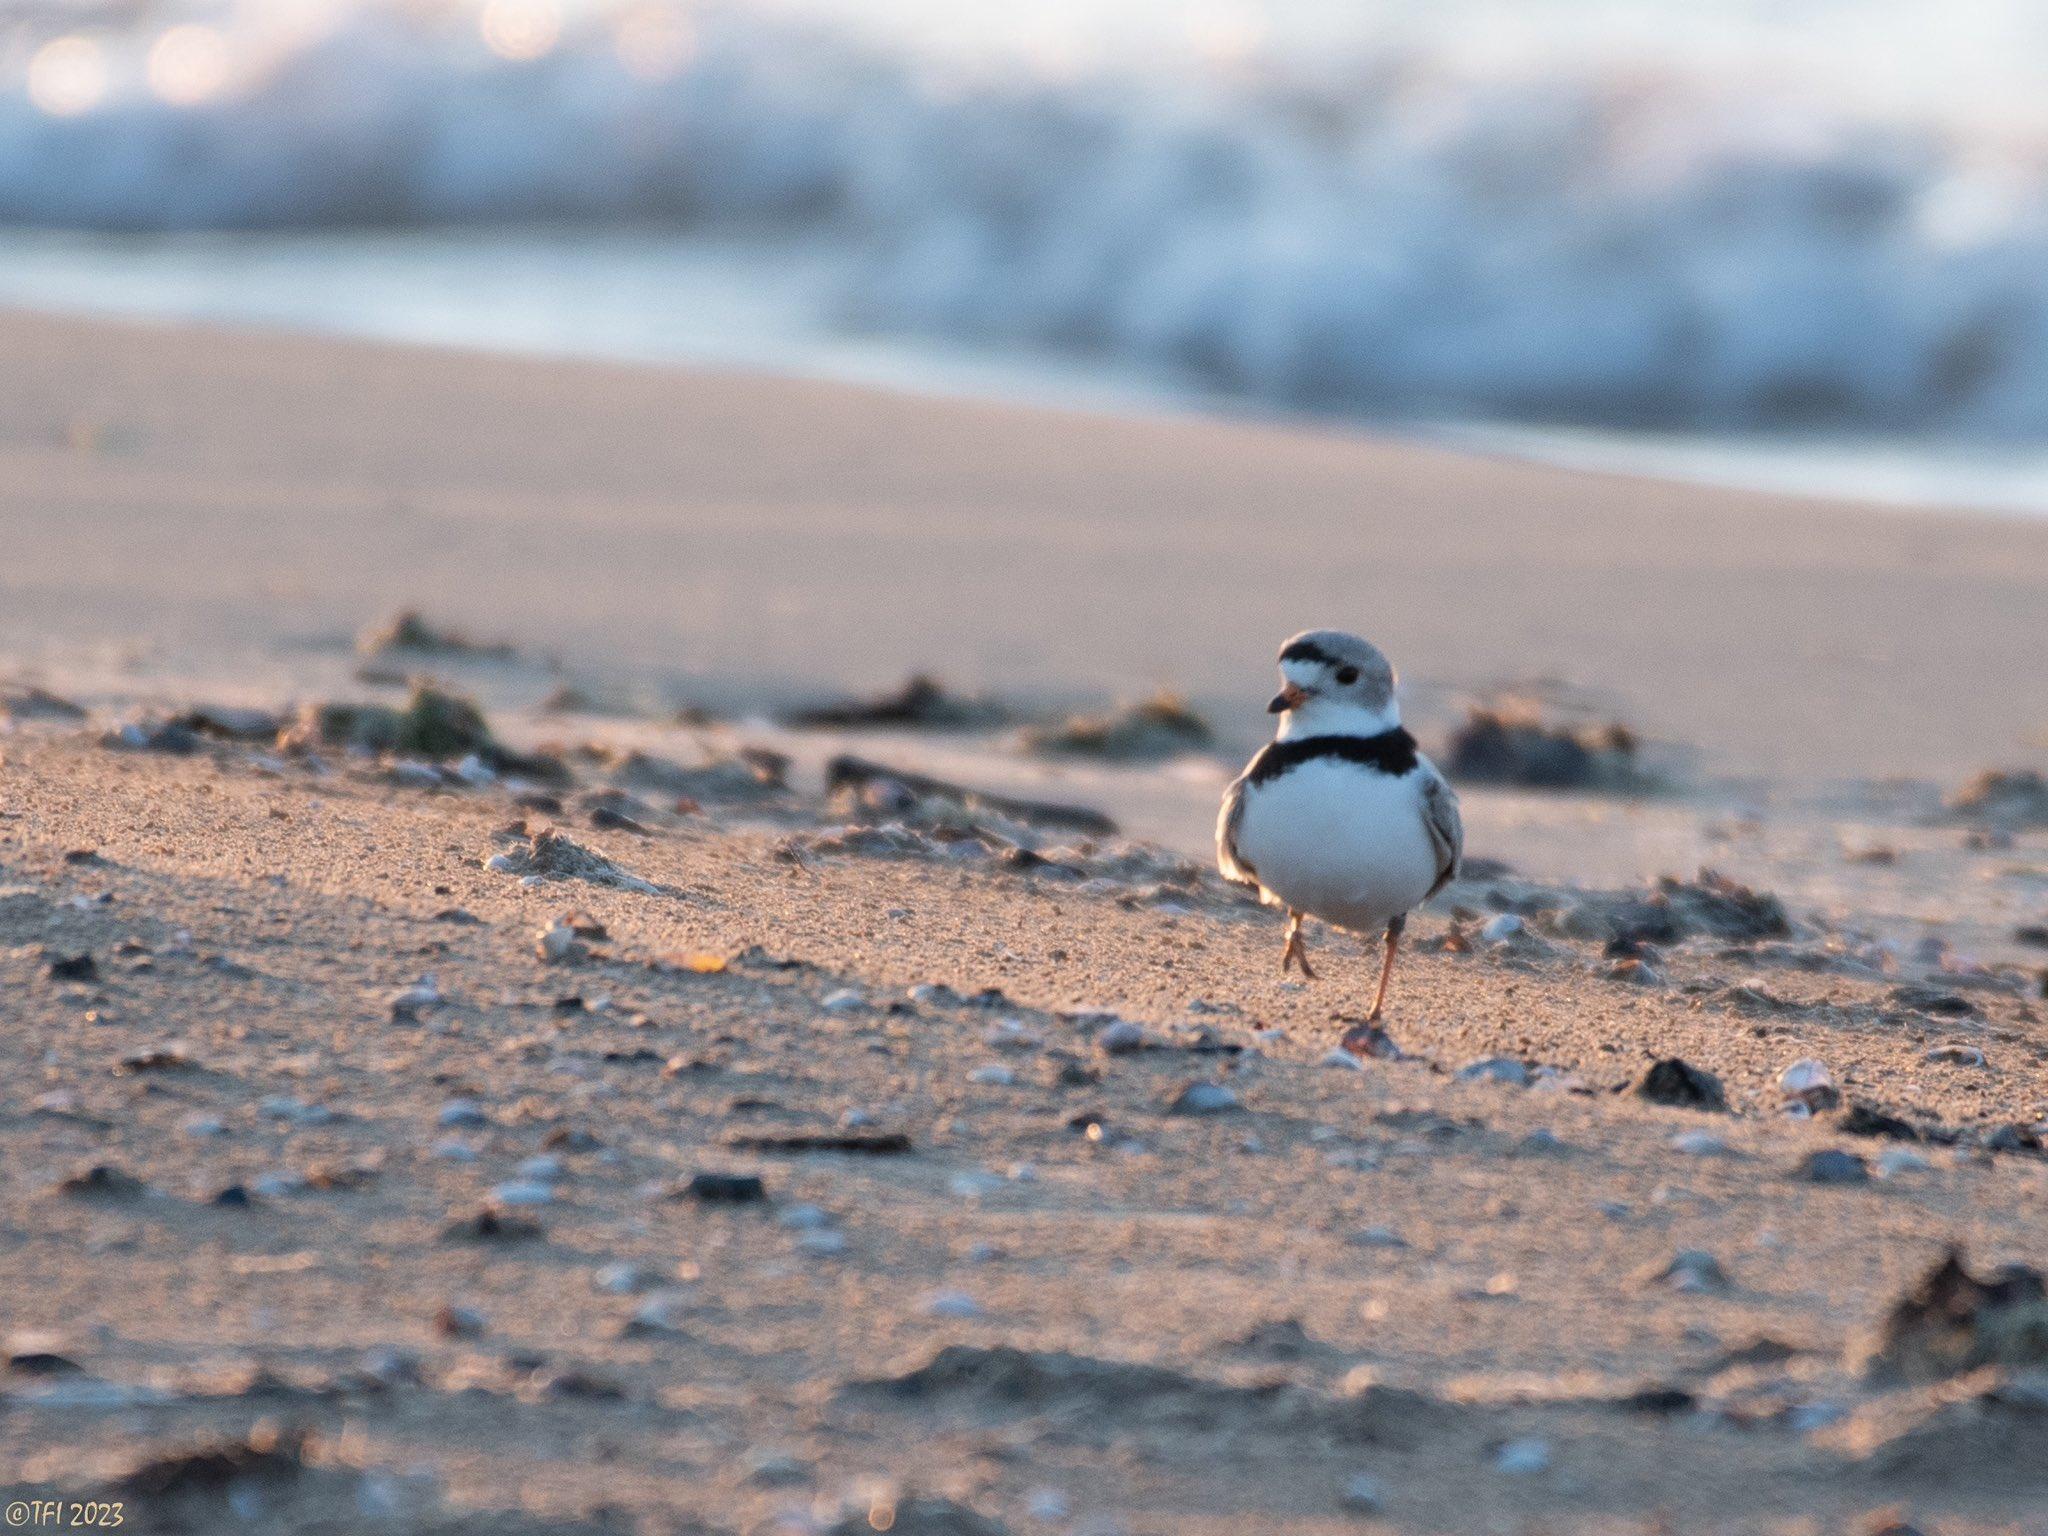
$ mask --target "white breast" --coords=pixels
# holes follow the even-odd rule
[[[1242,859],[1255,869],[1261,886],[1281,903],[1344,927],[1372,934],[1425,899],[1438,874],[1438,860],[1425,828],[1421,806],[1421,769],[1398,778],[1340,758],[1307,761],[1264,783],[1249,787],[1236,843]]]

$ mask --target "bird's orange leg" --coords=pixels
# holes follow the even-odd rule
[[[1298,964],[1305,979],[1316,980],[1316,972],[1311,968],[1301,936],[1303,918],[1301,913],[1290,909],[1283,950],[1282,965],[1283,975],[1291,964]]]
[[[1381,1016],[1401,936],[1405,927],[1405,914],[1396,917],[1389,922],[1385,936],[1383,965],[1374,1004],[1367,1017],[1367,1023],[1378,1021]]]

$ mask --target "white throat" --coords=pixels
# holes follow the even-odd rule
[[[1311,697],[1300,706],[1282,713],[1275,740],[1291,740],[1325,736],[1347,736],[1370,737],[1398,727],[1401,723],[1398,702],[1391,700],[1383,707],[1377,709],[1341,700]]]

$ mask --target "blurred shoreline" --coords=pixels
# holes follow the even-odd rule
[[[2030,9],[1993,0],[1933,24],[1911,4],[1777,8],[1565,0],[1535,8],[1469,0],[1348,8],[1317,0],[935,7],[922,0],[428,0],[152,0],[119,9],[65,7],[0,31],[0,218],[11,281],[0,302],[132,311],[469,345],[757,368],[1048,403],[1218,404],[1239,413],[1454,432],[1491,450],[1898,502],[2048,508],[2048,191]]]

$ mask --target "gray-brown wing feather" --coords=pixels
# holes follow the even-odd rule
[[[1462,821],[1456,793],[1434,767],[1425,761],[1422,808],[1425,827],[1438,860],[1439,873],[1428,894],[1432,898],[1457,877],[1462,857],[1463,845]]]
[[[1259,883],[1257,872],[1240,854],[1237,843],[1244,816],[1247,794],[1247,776],[1241,776],[1227,788],[1222,802],[1216,832],[1218,869],[1228,881],[1256,887]]]

